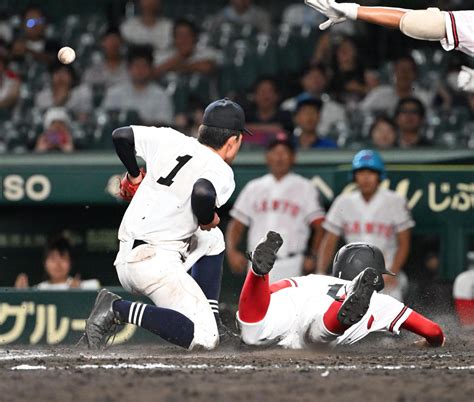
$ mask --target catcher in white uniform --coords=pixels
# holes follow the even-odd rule
[[[218,345],[219,337],[216,322],[210,302],[197,282],[187,271],[195,260],[184,263],[187,254],[193,250],[192,238],[199,228],[206,231],[213,229],[205,238],[212,239],[212,245],[204,250],[193,251],[195,256],[223,254],[224,245],[222,233],[215,229],[220,220],[214,209],[226,203],[234,190],[235,184],[232,170],[228,164],[234,159],[240,147],[245,123],[244,112],[239,105],[227,99],[212,102],[205,110],[198,140],[184,135],[170,128],[133,126],[116,129],[112,135],[117,154],[127,169],[127,173],[121,183],[121,195],[132,200],[123,218],[119,231],[120,248],[115,264],[120,282],[127,291],[145,295],[153,301],[154,305],[126,301],[104,289],[99,293],[94,307],[86,323],[85,339],[91,348],[102,348],[118,323],[130,323],[140,326],[175,344],[191,350],[196,345],[210,350]],[[138,166],[135,153],[146,161],[146,175]]]
[[[266,233],[270,229],[276,230],[287,239],[270,274],[270,282],[288,277],[297,276],[315,271],[315,258],[323,233],[321,224],[324,219],[325,212],[319,201],[318,192],[309,180],[291,171],[295,160],[295,145],[286,137],[276,138],[270,142],[266,156],[270,173],[248,182],[239,195],[230,213],[233,218],[227,227],[226,238],[227,245],[226,250],[229,263],[233,272],[241,274],[246,273],[248,266],[248,261],[242,253],[237,248],[243,236],[244,230],[248,227],[247,240],[247,250],[253,250],[259,241]],[[312,230],[314,232],[308,252],[306,251]]]
[[[355,3],[338,3],[334,0],[305,0],[306,4],[325,15],[329,19],[320,25],[320,30],[325,30],[336,24],[349,20],[359,20],[391,28],[398,29],[407,36],[420,40],[439,41],[445,50],[451,50],[456,49],[474,57],[474,11],[442,11],[437,8],[429,8],[425,10],[416,10],[385,7],[365,7]],[[458,77],[458,86],[465,91],[474,92],[474,70],[464,66]]]
[[[383,255],[378,248],[361,243],[347,245],[340,250],[334,259],[333,272],[337,277],[314,275],[292,278],[269,284],[268,275],[276,259],[276,255],[283,242],[281,236],[275,232],[269,232],[264,240],[260,242],[251,256],[252,268],[248,273],[240,297],[237,319],[243,342],[250,345],[268,345],[275,344],[288,348],[302,348],[308,343],[333,343],[334,345],[353,344],[373,332],[390,332],[397,335],[404,328],[425,338],[424,344],[432,346],[440,346],[444,344],[444,335],[439,325],[431,321],[389,296],[377,293],[384,287],[383,274],[389,274],[384,265]]]
[[[353,179],[357,185],[357,190],[339,195],[332,204],[323,225],[327,232],[322,240],[318,263],[318,273],[325,274],[334,254],[338,242],[341,236],[347,243],[358,242],[365,242],[379,247],[382,251],[390,271],[397,274],[397,278],[388,278],[384,292],[402,301],[404,291],[407,286],[406,276],[401,271],[408,257],[410,246],[411,229],[415,224],[406,205],[406,200],[393,191],[381,187],[380,183],[386,176],[384,162],[377,152],[370,150],[362,150],[355,155],[352,162],[352,173]]]

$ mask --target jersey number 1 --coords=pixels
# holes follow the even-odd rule
[[[157,183],[163,185],[168,186],[168,187],[172,185],[174,181],[173,180],[176,175],[192,157],[193,156],[187,155],[183,155],[185,156],[180,156],[175,159],[179,162],[178,163],[168,175],[167,177],[160,177],[157,181]]]

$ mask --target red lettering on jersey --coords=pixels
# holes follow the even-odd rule
[[[354,224],[353,232],[359,234],[361,231],[361,223],[359,221],[355,221]]]
[[[291,203],[291,201],[285,200],[263,200],[254,204],[253,207],[255,211],[261,213],[265,213],[271,211],[277,211],[281,213],[287,213],[294,217],[297,217],[301,210],[301,208],[299,205]]]
[[[365,226],[366,226],[366,229],[365,229],[368,234],[372,234],[374,230],[374,223],[368,222],[367,222]]]
[[[291,214],[294,218],[295,217],[299,214],[300,209],[299,206],[295,205],[293,205],[292,208]]]

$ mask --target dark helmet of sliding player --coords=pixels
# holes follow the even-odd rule
[[[334,258],[332,272],[333,276],[347,280],[352,280],[361,272],[368,267],[371,267],[383,274],[394,275],[394,274],[387,270],[385,264],[385,260],[382,252],[378,247],[365,243],[350,243],[341,248],[336,254]]]

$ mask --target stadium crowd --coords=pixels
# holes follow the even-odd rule
[[[330,35],[316,29],[323,17],[300,2],[289,2],[277,21],[267,6],[247,0],[229,0],[227,5],[201,20],[188,16],[172,19],[164,13],[169,0],[114,1],[119,10],[112,18],[100,14],[89,17],[70,15],[59,21],[51,19],[40,5],[30,5],[19,16],[5,9],[0,24],[0,152],[65,151],[111,148],[109,137],[113,127],[129,124],[169,125],[195,137],[204,106],[213,98],[227,96],[245,105],[247,119],[256,134],[245,146],[262,150],[275,135],[285,131],[299,148],[359,148],[365,144],[380,149],[427,146],[474,147],[474,94],[459,93],[454,82],[459,66],[470,63],[458,52],[447,54],[437,45],[419,47],[419,42],[361,23],[349,23],[334,27]],[[65,45],[73,47],[78,57],[72,65],[59,64],[56,56],[58,49]],[[455,9],[461,6],[460,1],[443,1],[441,7]]]

